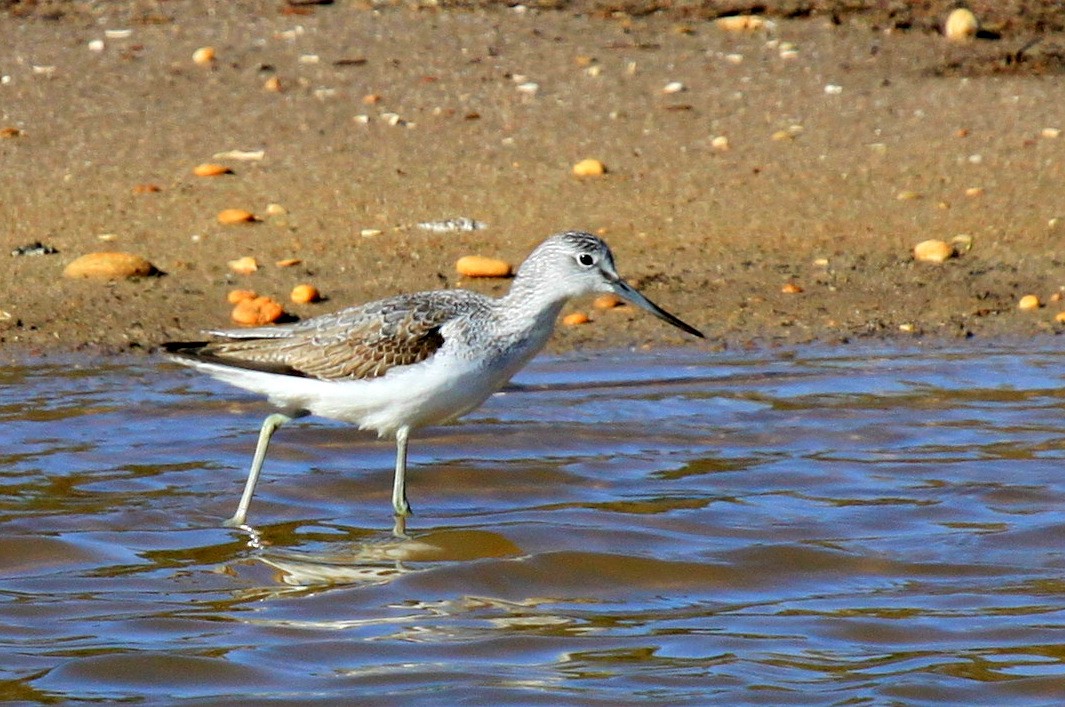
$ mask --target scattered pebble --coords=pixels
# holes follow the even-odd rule
[[[624,300],[617,295],[610,293],[600,295],[593,300],[593,305],[596,309],[603,310],[609,310],[624,305]]]
[[[97,252],[84,255],[76,259],[67,265],[63,272],[63,276],[69,278],[86,278],[111,280],[150,276],[156,273],[157,269],[147,260],[137,255],[121,252]]]
[[[298,61],[302,64],[312,65],[320,63],[320,56],[313,54],[305,54],[298,57]]]
[[[969,9],[960,7],[953,10],[948,16],[944,26],[944,35],[950,42],[965,43],[970,41],[977,35],[979,24],[976,17]]]
[[[581,177],[598,176],[604,175],[607,171],[605,164],[597,159],[589,158],[580,161],[573,165],[572,172],[575,176]]]
[[[301,284],[294,287],[290,294],[291,301],[297,304],[305,304],[317,302],[321,299],[320,293],[315,286],[308,284]]]
[[[216,53],[214,47],[206,46],[196,49],[192,55],[192,61],[198,65],[203,66],[212,66],[216,58]]]
[[[136,184],[132,188],[132,194],[139,195],[157,193],[161,191],[161,187],[155,184],[150,183]]]
[[[721,151],[728,151],[730,147],[729,139],[725,136],[716,136],[711,141],[711,148]]]
[[[11,256],[38,256],[55,254],[59,252],[55,247],[43,244],[40,240],[35,242],[14,248],[11,252]]]
[[[132,29],[104,29],[104,35],[106,39],[129,39],[132,35]]]
[[[833,84],[827,84],[824,88],[824,92],[828,95],[840,95],[843,91],[843,87],[839,85]]]
[[[231,304],[235,304],[247,300],[252,300],[258,297],[258,295],[255,291],[246,289],[233,289],[227,295],[227,301]]]
[[[286,258],[275,262],[275,266],[281,268],[293,267],[302,263],[302,260],[298,258]]]
[[[237,208],[229,208],[218,213],[217,218],[218,222],[224,225],[230,225],[256,222],[256,217],[250,212],[246,210]]]
[[[284,311],[280,304],[268,297],[261,296],[253,299],[246,299],[238,302],[231,313],[232,320],[239,324],[251,326],[260,326],[275,322],[283,316]]]
[[[6,127],[0,128],[0,138],[7,139],[15,138],[23,136],[23,131],[15,127],[8,126]]]
[[[913,333],[916,329],[913,323],[904,323],[899,325],[899,330],[906,333]]]
[[[576,326],[590,323],[591,321],[587,314],[583,312],[577,311],[564,316],[562,320],[563,324],[567,326]]]
[[[525,82],[519,84],[516,88],[521,93],[531,96],[535,96],[539,90],[539,84],[534,82]]]
[[[803,292],[803,288],[799,285],[795,283],[790,282],[785,284],[781,288],[781,292],[784,294],[798,294]]]
[[[381,102],[382,98],[379,94],[372,93],[362,96],[362,103],[365,105],[375,105]]]
[[[984,188],[980,187],[970,187],[965,190],[965,195],[968,197],[975,197],[983,195],[985,192]]]
[[[949,244],[944,241],[936,239],[930,239],[917,243],[913,249],[913,255],[914,259],[920,262],[941,263],[954,256],[954,248]]]
[[[274,217],[284,216],[288,214],[288,210],[284,206],[277,203],[268,203],[265,210],[267,216]]]
[[[668,83],[663,87],[662,92],[664,94],[674,94],[682,92],[686,90],[685,85],[681,82],[677,81],[673,81]]]
[[[916,200],[922,198],[921,193],[911,190],[903,190],[898,192],[896,196],[896,200],[903,201]]]
[[[259,161],[265,158],[265,150],[243,150],[235,149],[213,154],[213,158],[218,159],[232,159],[242,161]]]
[[[748,15],[736,15],[732,16],[718,18],[715,22],[716,26],[723,31],[732,32],[752,32],[763,28],[766,24],[764,19],[760,16]]]
[[[104,51],[105,47],[104,41],[100,39],[89,40],[87,46],[90,51],[99,53]]]
[[[1062,131],[1060,129],[1051,127],[1041,129],[1041,137],[1049,139],[1055,139],[1060,137]]]
[[[954,236],[951,240],[951,245],[954,249],[954,254],[959,255],[969,252],[973,246],[973,236],[966,234],[961,234]]]
[[[271,76],[264,81],[263,89],[269,92],[283,92],[283,86],[279,77],[275,76]]]
[[[509,277],[512,273],[512,266],[507,261],[475,255],[461,257],[456,263],[456,270],[461,276],[472,277],[496,278]]]
[[[1025,311],[1029,311],[1038,309],[1043,305],[1037,295],[1029,294],[1020,298],[1017,305],[1020,310]]]
[[[1065,311],[1061,311],[1056,314],[1054,319],[1056,323],[1065,324]]]
[[[257,260],[251,256],[246,256],[230,261],[227,264],[230,270],[238,274],[245,275],[256,272],[259,268]]]
[[[423,230],[440,233],[449,232],[470,232],[487,228],[486,224],[467,217],[459,217],[435,221],[431,221],[418,223],[417,227]]]
[[[370,228],[360,229],[360,236],[366,238],[378,236],[382,233],[382,229]]]

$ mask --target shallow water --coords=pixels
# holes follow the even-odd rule
[[[218,702],[544,703],[1054,703],[1065,695],[1065,358],[1060,351],[916,351],[845,349],[760,357],[678,352],[541,359],[516,379],[526,387],[497,396],[457,425],[422,431],[412,443],[410,540],[392,538],[389,500],[393,446],[341,425],[306,419],[278,432],[251,512],[252,534],[219,526],[234,511],[265,403],[201,377],[148,359],[30,364],[0,369],[0,699],[26,701],[99,700]]]

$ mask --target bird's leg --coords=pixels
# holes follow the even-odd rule
[[[264,420],[261,428],[256,449],[243,493],[234,516],[223,523],[227,527],[240,527],[245,525],[248,510],[261,470],[271,438],[275,431],[284,424],[295,418],[282,413],[273,413]]]
[[[410,431],[408,427],[402,427],[397,431],[396,436],[397,453],[392,500],[396,516],[402,517],[411,514],[411,509],[406,497],[405,474],[406,469],[408,437]]]

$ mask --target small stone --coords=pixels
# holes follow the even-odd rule
[[[730,147],[729,139],[725,136],[716,136],[711,141],[711,148],[721,151],[728,151]]]
[[[192,56],[192,61],[198,65],[203,66],[209,66],[213,64],[216,58],[216,53],[214,47],[206,46],[196,49]]]
[[[218,222],[224,225],[230,225],[250,223],[257,221],[254,215],[247,210],[236,208],[222,210],[217,216]]]
[[[573,165],[572,172],[575,176],[581,177],[600,176],[604,175],[607,171],[605,164],[597,159],[590,158],[581,160]]]
[[[954,255],[954,249],[952,245],[937,239],[930,239],[917,243],[913,249],[913,255],[914,259],[921,262],[938,263],[943,263]]]
[[[235,304],[247,300],[252,300],[258,297],[258,294],[254,291],[246,289],[233,289],[227,295],[227,301],[231,304]]]
[[[1041,129],[1041,137],[1049,139],[1055,139],[1060,137],[1062,131],[1060,129],[1051,127]]]
[[[968,8],[955,8],[948,16],[944,26],[944,36],[950,41],[958,43],[965,43],[970,41],[977,35],[979,24],[974,14]]]
[[[674,94],[682,92],[686,90],[685,85],[681,82],[677,81],[673,81],[668,83],[663,87],[662,92],[664,94]]]
[[[784,294],[798,294],[803,292],[803,288],[798,284],[789,282],[785,284],[781,287],[781,292]]]
[[[1042,303],[1037,295],[1029,294],[1020,298],[1018,302],[1018,309],[1025,311],[1030,311],[1039,309],[1042,305]]]
[[[85,278],[111,280],[150,276],[157,273],[157,269],[147,260],[137,255],[121,252],[95,252],[80,257],[68,264],[63,272],[64,277],[73,278]]]
[[[765,21],[762,17],[751,15],[736,15],[732,16],[718,18],[715,22],[716,26],[723,31],[732,32],[752,32],[760,29],[765,26]]]
[[[144,184],[136,184],[132,189],[132,193],[138,195],[157,193],[161,191],[161,187],[155,184],[146,183]]]
[[[593,305],[596,309],[603,310],[607,310],[619,307],[624,305],[624,300],[617,295],[610,293],[600,295],[593,300]]]
[[[105,48],[105,44],[103,40],[99,39],[95,39],[89,41],[87,46],[89,50],[98,53],[103,52]]]
[[[269,203],[266,207],[265,211],[267,216],[274,217],[286,216],[288,213],[287,209],[282,205],[275,203]]]
[[[291,301],[298,304],[305,304],[317,302],[322,298],[317,288],[309,284],[300,284],[293,288],[290,294]]]
[[[262,296],[252,299],[241,300],[237,303],[231,313],[232,320],[242,325],[259,326],[275,322],[283,316],[284,311],[280,304],[268,297]]]
[[[8,126],[6,127],[0,128],[0,138],[7,139],[20,137],[24,134],[23,131],[15,127]]]
[[[275,262],[275,266],[281,268],[293,267],[302,263],[302,260],[298,258],[286,258]]]
[[[565,326],[577,326],[590,323],[591,321],[587,314],[577,311],[564,316],[562,321]]]
[[[382,98],[379,94],[370,93],[372,94],[367,94],[362,97],[362,103],[366,105],[375,105],[381,102]]]
[[[475,255],[461,257],[456,263],[456,269],[459,274],[466,277],[500,278],[509,277],[512,273],[512,266],[507,261]]]
[[[968,197],[975,197],[983,195],[985,192],[984,188],[980,187],[970,187],[965,190],[965,195]]]
[[[248,256],[229,261],[227,264],[230,270],[238,274],[245,275],[253,273],[257,271],[259,267],[257,260],[254,257]]]
[[[911,190],[903,190],[898,192],[896,196],[896,200],[903,201],[916,200],[922,198],[921,193]]]
[[[1054,319],[1056,323],[1065,324],[1065,311],[1061,311],[1056,314]]]
[[[283,86],[279,77],[275,76],[271,76],[264,81],[263,89],[269,92],[283,92]]]
[[[202,177],[212,177],[224,175],[233,173],[231,169],[225,165],[214,163],[203,163],[194,167],[192,171],[195,176]]]

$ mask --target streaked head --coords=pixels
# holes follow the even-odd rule
[[[611,250],[603,240],[589,233],[577,231],[569,231],[552,236],[537,248],[521,269],[548,267],[552,289],[557,289],[570,297],[594,293],[614,293],[672,325],[692,335],[705,338],[701,332],[659,307],[618,276]]]

